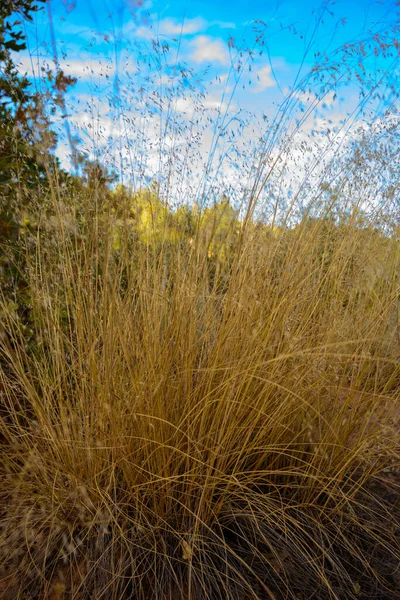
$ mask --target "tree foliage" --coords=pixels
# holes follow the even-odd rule
[[[27,75],[22,75],[18,68],[16,56],[27,49],[24,21],[32,21],[35,13],[43,8],[45,0],[5,0],[0,3],[0,277],[3,293],[8,299],[9,306],[15,307],[16,314],[27,325],[30,301],[27,295],[25,254],[28,231],[34,226],[39,211],[38,207],[46,202],[50,184],[49,178],[66,179],[66,174],[60,170],[58,160],[54,155],[57,139],[51,128],[44,104],[49,98],[56,106],[61,96],[75,80],[60,73],[47,72],[48,91],[40,95],[33,87]]]

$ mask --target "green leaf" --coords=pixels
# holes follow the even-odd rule
[[[16,40],[12,39],[13,40],[6,41],[4,45],[6,49],[12,50],[16,52],[26,49],[26,44],[24,43],[17,44]]]
[[[353,585],[353,589],[355,594],[358,595],[360,594],[361,588],[360,584],[358,582],[354,582]]]

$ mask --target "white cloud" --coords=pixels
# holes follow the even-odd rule
[[[207,26],[206,22],[202,17],[198,17],[191,19],[186,19],[183,21],[179,21],[175,19],[167,18],[160,22],[160,26],[159,27],[160,33],[164,33],[168,35],[189,35],[197,33],[204,30]]]
[[[190,19],[180,20],[172,18],[166,18],[159,21],[153,20],[148,24],[142,25],[137,28],[131,28],[135,36],[144,39],[151,39],[157,36],[181,36],[193,35],[208,28],[208,23],[201,17],[197,17]]]
[[[175,101],[173,106],[175,111],[178,113],[185,114],[189,112],[189,111],[193,111],[194,106],[193,101],[189,98],[185,98],[181,97],[183,98],[179,98]]]
[[[68,59],[59,61],[59,68],[67,75],[75,77],[79,79],[89,79],[95,76],[109,76],[114,73],[115,67],[106,60],[94,60],[89,56],[85,59]],[[49,70],[55,71],[55,65],[53,60],[49,58],[41,56],[37,57],[23,56],[19,56],[17,64],[21,73],[26,74],[30,77],[38,78],[43,77],[43,73],[42,69]]]
[[[202,107],[208,110],[213,110],[217,111],[222,114],[228,111],[228,104],[216,96],[209,95],[202,102]],[[192,99],[188,98],[178,98],[175,102],[173,106],[175,111],[181,114],[181,116],[187,115],[191,115],[195,109],[195,105]],[[236,107],[231,105],[230,109],[232,112]]]
[[[128,35],[134,34],[136,38],[146,39],[150,39],[154,38],[155,34],[153,28],[149,26],[145,25],[140,25],[137,29],[131,28],[133,30],[128,32],[130,34]],[[127,34],[127,31],[125,31],[125,34]]]
[[[98,60],[83,61],[79,60],[66,60],[60,62],[60,67],[66,75],[70,75],[82,79],[90,78],[93,76],[97,76],[112,75],[114,71],[114,67],[112,64],[108,64],[104,61]]]
[[[259,93],[265,90],[265,89],[275,87],[276,83],[272,75],[271,68],[268,64],[255,72],[257,78],[257,82],[255,86],[251,90],[255,93]]]
[[[35,57],[25,56],[21,54],[16,60],[16,65],[20,73],[29,77],[38,77],[40,74],[40,68],[41,67],[37,68],[37,62]]]
[[[227,112],[229,108],[227,102],[225,102],[218,98],[218,97],[211,96],[209,97],[204,99],[203,104],[204,107],[211,110],[216,110],[220,113],[223,114]],[[235,105],[231,106],[230,105],[230,109],[231,113],[235,108]]]
[[[226,46],[221,39],[216,39],[206,35],[202,35],[195,38],[192,42],[192,46],[194,49],[190,57],[194,61],[198,63],[206,62],[211,63],[219,63],[223,65],[229,64],[229,54]]]

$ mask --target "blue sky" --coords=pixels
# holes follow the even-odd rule
[[[254,48],[255,42],[255,27],[264,34],[265,46],[258,45],[257,50],[263,50],[263,59],[256,60],[260,67],[268,65],[267,54],[275,70],[275,77],[283,84],[289,84],[306,52],[306,67],[312,64],[315,51],[331,53],[339,45],[361,39],[368,35],[368,30],[380,31],[389,23],[399,22],[400,8],[395,1],[351,0],[332,2],[280,0],[276,1],[256,0],[250,3],[237,0],[174,0],[170,3],[151,0],[52,0],[53,25],[59,56],[66,55],[71,65],[65,69],[82,77],[84,65],[91,59],[112,57],[115,62],[115,43],[121,51],[137,41],[147,45],[154,36],[173,47],[179,46],[179,53],[174,52],[173,57],[198,69],[211,65],[214,74],[223,72],[230,59],[227,43],[230,38],[238,45]],[[47,11],[42,11],[32,25],[27,27],[31,55],[52,53]],[[268,80],[266,69],[262,80],[267,84]],[[259,84],[258,91],[264,91]]]
[[[237,0],[213,0],[174,0],[170,2],[159,2],[155,0],[117,0],[111,3],[104,0],[51,0],[55,29],[59,42],[73,45],[86,42],[88,33],[92,31],[111,36],[120,34],[124,35],[136,32],[140,37],[148,25],[153,26],[153,31],[167,38],[178,36],[183,26],[183,33],[189,36],[204,33],[226,39],[231,35],[240,39],[244,37],[250,40],[251,22],[262,19],[268,27],[271,51],[278,56],[283,56],[289,61],[298,61],[300,53],[310,39],[314,23],[319,14],[323,22],[313,44],[320,50],[327,50],[334,41],[338,44],[364,36],[368,27],[376,27],[379,22],[386,23],[399,18],[400,10],[395,1],[350,0],[333,2],[322,2],[311,0],[295,1],[291,0],[265,1],[256,0],[250,3]],[[282,33],[281,24],[286,28],[291,25],[306,37],[301,42],[288,44],[288,36]],[[43,26],[39,34],[39,44],[47,36]]]
[[[39,89],[43,86],[38,75],[42,66],[54,67],[55,49],[61,69],[66,73],[77,77],[77,83],[67,96],[69,118],[74,134],[81,138],[81,147],[90,153],[100,148],[102,138],[108,153],[128,153],[122,146],[130,144],[140,127],[144,145],[161,135],[163,109],[171,104],[168,95],[169,88],[175,95],[174,113],[181,113],[186,128],[199,107],[196,100],[202,94],[203,119],[214,125],[234,124],[238,132],[240,128],[235,115],[249,112],[272,119],[282,101],[325,54],[331,61],[335,60],[335,49],[347,43],[368,39],[375,33],[388,33],[390,40],[397,38],[389,29],[400,22],[400,7],[393,1],[351,0],[332,2],[281,0],[277,1],[201,0],[173,0],[169,2],[149,0],[51,0],[51,22],[47,9],[38,13],[33,23],[26,25],[30,50],[20,58],[22,70],[31,75]],[[360,57],[346,56],[352,79],[335,98],[332,92],[312,113],[313,123],[324,118],[339,124],[354,109],[358,102],[357,75]],[[383,59],[368,48],[362,62],[375,78],[379,68],[392,67],[397,55]],[[68,165],[68,146],[61,138],[59,152],[64,165]],[[205,135],[208,144],[212,146],[214,135],[210,132]],[[238,72],[239,61],[245,68]],[[145,95],[147,109],[142,108]]]

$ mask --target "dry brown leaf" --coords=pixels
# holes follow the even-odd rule
[[[184,560],[191,560],[193,556],[194,553],[191,547],[188,543],[187,541],[183,540],[181,542],[183,554],[182,555]]]

